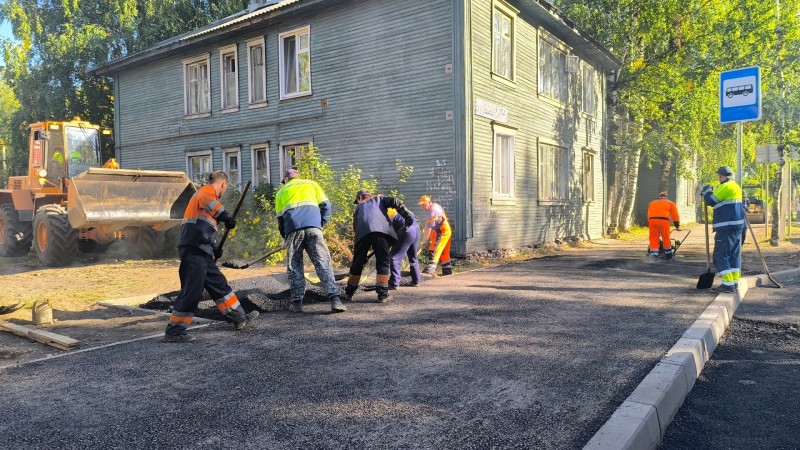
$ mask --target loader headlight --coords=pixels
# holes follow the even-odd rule
[[[38,173],[38,176],[41,178],[46,178],[48,173],[45,169],[40,169]]]

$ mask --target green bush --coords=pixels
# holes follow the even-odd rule
[[[400,188],[408,179],[413,172],[413,167],[403,165],[401,160],[396,160],[397,179],[386,185],[375,176],[365,177],[359,165],[352,165],[335,172],[327,161],[323,159],[314,145],[301,150],[301,155],[295,161],[302,178],[311,179],[319,183],[332,204],[331,222],[324,228],[324,234],[335,265],[346,266],[351,262],[353,237],[352,222],[354,209],[353,200],[359,189],[366,189],[373,193],[382,192],[402,198]],[[283,245],[283,240],[278,231],[278,225],[275,213],[274,200],[278,187],[266,184],[257,187],[252,193],[247,194],[237,218],[237,228],[231,231],[226,242],[224,259],[241,259],[250,260],[258,258],[270,250]],[[231,189],[221,199],[226,208],[233,209],[240,194]],[[285,258],[285,253],[281,252],[268,259],[267,264],[275,264]]]

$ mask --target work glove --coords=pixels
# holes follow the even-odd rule
[[[709,185],[705,185],[702,190],[700,194],[704,195],[707,193],[711,193],[713,190],[711,186]]]
[[[223,249],[220,247],[215,247],[213,251],[214,257],[215,260],[219,260],[221,257],[223,253]]]
[[[675,223],[675,227],[677,231],[680,231],[681,230],[680,226],[680,222],[673,222]]]
[[[235,219],[231,217],[232,218],[228,218],[225,222],[225,225],[228,230],[232,230],[236,228],[237,223]]]
[[[407,216],[406,218],[405,216],[405,224],[406,228],[410,228],[413,224],[414,222],[412,217],[411,216]]]

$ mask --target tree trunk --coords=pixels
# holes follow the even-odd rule
[[[673,165],[673,157],[669,155],[665,155],[662,161],[662,167],[660,175],[659,184],[659,188],[658,192],[669,192],[670,179],[671,169]]]
[[[638,176],[641,154],[641,149],[637,147],[627,155],[625,183],[625,193],[623,202],[619,217],[618,226],[620,231],[628,231],[636,197]]]
[[[770,246],[778,246],[780,241],[779,230],[781,223],[779,210],[783,173],[783,167],[785,164],[784,152],[785,154],[785,145],[778,145],[779,167],[773,180],[769,194],[772,200],[771,214],[772,216]]]
[[[610,188],[609,200],[611,204],[609,210],[609,234],[619,233],[619,219],[621,207],[625,196],[625,179],[627,156],[619,152],[614,154],[615,164],[614,184]]]

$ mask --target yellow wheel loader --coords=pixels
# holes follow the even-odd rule
[[[120,169],[113,159],[103,164],[101,157],[101,142],[112,135],[109,130],[76,118],[72,121],[54,122],[41,122],[30,125],[28,176],[9,177],[7,188],[0,191],[0,256],[12,257],[28,255],[32,244],[40,262],[46,266],[68,266],[80,251],[101,251],[117,239],[126,239],[135,257],[153,258],[163,251],[164,231],[180,224],[186,207],[196,188],[184,172]]]

